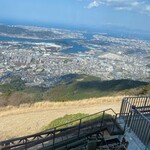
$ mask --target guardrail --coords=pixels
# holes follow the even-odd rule
[[[43,148],[48,145],[52,146],[54,148],[56,144],[67,140],[73,138],[77,137],[78,138],[84,135],[84,136],[89,135],[102,130],[104,124],[103,124],[105,119],[109,119],[109,120],[113,119],[113,121],[116,120],[118,114],[115,113],[113,109],[110,108],[110,109],[105,110],[88,116],[75,120],[48,130],[27,136],[22,137],[8,140],[0,142],[0,149],[4,149],[2,150],[9,149],[15,149],[17,150],[22,149],[20,150],[26,149],[37,146],[39,148]],[[107,114],[111,114],[111,116],[109,115]],[[114,128],[115,127],[111,128],[114,129]],[[112,114],[113,112],[113,116]]]
[[[125,120],[125,128],[128,127],[134,132],[144,145],[145,145],[146,149],[150,149],[150,119],[149,121],[150,113],[150,96],[142,96],[140,97],[125,97],[122,102],[120,113],[120,117]]]

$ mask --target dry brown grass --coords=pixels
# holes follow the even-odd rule
[[[104,110],[108,108],[112,108],[117,112],[119,112],[121,103],[123,96],[118,96],[116,97],[109,97],[95,98],[87,99],[79,101],[61,102],[48,102],[48,101],[36,103],[31,105],[29,104],[20,105],[19,107],[15,107],[9,106],[4,108],[0,108],[0,140],[5,139],[12,137],[14,137],[26,135],[38,132],[41,128],[49,123],[53,120],[66,114],[68,114],[85,113],[90,114]]]

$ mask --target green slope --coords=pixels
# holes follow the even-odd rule
[[[116,95],[122,92],[122,94],[130,89],[141,86],[146,85],[148,85],[148,83],[144,82],[128,80],[116,80],[106,81],[102,81],[98,78],[90,76],[82,75],[74,75],[76,76],[70,75],[73,77],[69,80],[66,80],[66,82],[61,82],[61,83],[50,90],[46,91],[44,95],[45,99],[50,99],[54,101],[61,101],[74,100],[78,100],[88,98],[99,97],[103,96],[107,96]],[[68,79],[69,79],[69,75],[68,75],[64,77]]]
[[[57,85],[52,88],[47,88],[47,89],[40,87],[26,87],[24,82],[19,78],[14,78],[9,82],[0,86],[0,92],[4,93],[0,95],[0,106],[15,105],[19,105],[23,103],[33,103],[39,101],[47,100],[52,101],[62,101],[79,100],[89,98],[106,96],[121,95],[121,94],[126,95],[150,95],[150,84],[146,82],[137,81],[129,80],[117,80],[105,81],[101,81],[101,79],[96,77],[84,75],[70,74],[71,75],[67,75],[60,77],[59,82]]]
[[[142,86],[135,88],[134,88],[130,90],[126,90],[125,93],[127,95],[138,95],[136,96],[141,95],[143,95],[150,96],[150,84]]]

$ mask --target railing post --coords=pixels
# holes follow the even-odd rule
[[[125,131],[130,117],[130,113],[128,113],[126,119],[124,127],[124,133]]]
[[[129,113],[129,121],[127,122],[130,132],[132,129],[131,128],[133,127],[131,127],[133,120],[134,122],[133,117],[135,114],[136,116],[135,112],[136,111],[131,109]]]
[[[118,117],[121,117],[122,112],[124,104],[124,99],[125,101],[124,97],[121,104],[120,112],[120,116]]]
[[[148,141],[148,142],[146,146],[146,149],[144,150],[149,150],[150,144],[150,135]]]
[[[25,142],[25,150],[27,150],[27,141],[28,141],[26,137]]]
[[[53,135],[53,148],[54,150],[55,142],[55,136],[56,128],[54,128]]]
[[[78,138],[80,136],[80,132],[82,119],[81,118],[79,123],[78,130]]]
[[[146,105],[147,107],[148,98],[147,96],[144,104],[144,105],[143,109]]]
[[[114,124],[112,129],[112,133],[113,132],[116,124],[117,114],[115,116]]]
[[[102,127],[104,118],[105,112],[104,110],[103,112],[101,122],[100,130]]]

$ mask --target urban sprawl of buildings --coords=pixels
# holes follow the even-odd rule
[[[11,75],[11,74],[20,76],[22,80],[24,80],[28,86],[42,85],[48,87],[55,83],[56,78],[68,74],[85,74],[94,76],[99,77],[103,80],[121,79],[125,79],[127,78],[137,80],[147,80],[150,76],[150,42],[142,40],[125,38],[116,38],[101,34],[96,34],[90,39],[86,39],[82,32],[78,34],[72,33],[69,37],[77,44],[88,49],[83,52],[69,53],[65,53],[64,54],[65,50],[73,48],[72,45],[63,44],[58,42],[44,42],[14,41],[8,41],[0,40],[0,82],[2,83],[4,78]],[[66,37],[67,39],[69,36],[69,32],[67,32]],[[63,33],[63,38],[65,41],[65,36]]]

